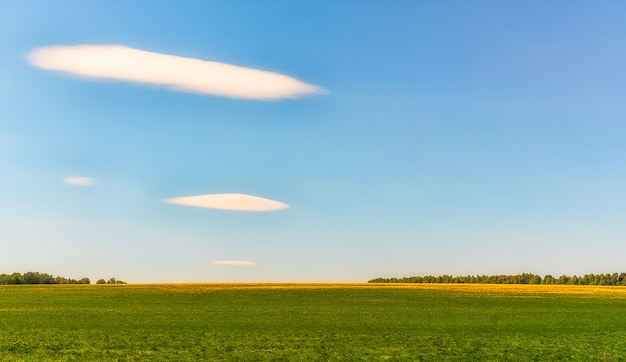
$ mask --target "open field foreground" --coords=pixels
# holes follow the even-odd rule
[[[528,285],[362,284],[178,284],[174,285],[86,285],[0,286],[0,361],[47,360],[105,361],[110,360],[422,360],[429,361],[450,360],[527,361],[532,360],[621,361],[626,357],[626,287]]]

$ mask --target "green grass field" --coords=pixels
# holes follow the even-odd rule
[[[0,361],[35,360],[39,361],[174,360],[383,360],[468,361],[475,360],[508,361],[621,361],[626,357],[626,287],[518,286],[494,285],[306,285],[302,284],[264,285],[213,284],[199,285],[94,285],[0,286]]]

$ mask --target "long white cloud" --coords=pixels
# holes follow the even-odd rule
[[[201,195],[173,198],[164,201],[167,203],[189,206],[229,210],[248,211],[270,211],[288,208],[288,204],[260,197],[243,194],[208,194]]]
[[[176,91],[188,92],[236,98],[242,98],[262,100],[273,100],[285,98],[296,98],[306,95],[326,92],[323,89],[282,74],[222,63],[153,52],[117,45],[77,45],[75,46],[54,46],[35,48],[28,53],[27,59],[30,64],[44,69],[65,72],[85,77],[116,80],[120,81],[164,86]]]
[[[95,183],[95,179],[91,178],[92,177],[78,176],[75,176],[71,177],[67,177],[63,178],[63,181],[68,184],[76,186],[91,186]]]
[[[244,260],[216,260],[211,262],[211,264],[218,265],[239,266],[251,266],[256,265],[256,262],[252,261]]]

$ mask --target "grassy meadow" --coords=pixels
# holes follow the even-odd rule
[[[247,360],[323,360],[526,361],[622,361],[626,355],[626,287],[529,285],[396,284],[173,284],[169,285],[30,285],[0,286],[0,360],[72,361]]]

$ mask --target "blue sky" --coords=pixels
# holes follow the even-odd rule
[[[0,4],[0,261],[1,273],[32,270],[73,277],[116,278],[133,282],[238,281],[364,281],[377,277],[435,274],[508,274],[526,272],[557,275],[626,271],[626,122],[626,4],[619,2],[402,2],[323,1],[306,3],[231,1],[173,3],[167,1],[97,2],[5,1]],[[46,46],[117,45],[142,51],[210,61],[281,74],[323,91],[269,100],[174,90],[169,87],[107,79],[97,79],[46,69],[29,61],[29,54]],[[258,212],[192,207],[164,202],[187,195],[246,194],[286,203],[289,208]],[[86,184],[67,183],[68,177],[82,177]]]

